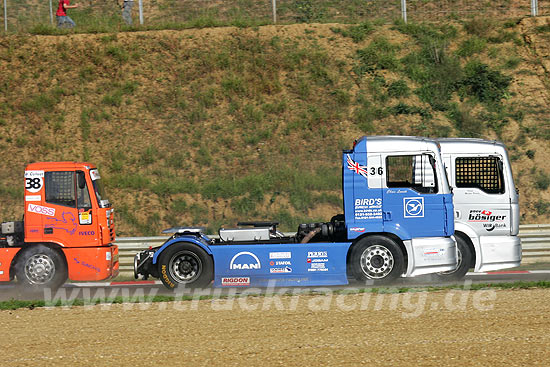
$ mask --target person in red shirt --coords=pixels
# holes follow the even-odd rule
[[[57,23],[57,28],[72,28],[75,26],[75,22],[67,15],[66,10],[69,9],[78,7],[78,4],[70,5],[70,0],[59,0],[59,5],[56,13]]]

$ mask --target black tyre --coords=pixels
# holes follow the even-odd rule
[[[467,242],[460,236],[455,236],[457,244],[457,267],[453,270],[436,274],[437,278],[442,281],[453,281],[462,279],[468,271],[472,263],[473,255],[471,248]]]
[[[355,278],[360,281],[371,281],[377,284],[389,283],[399,277],[404,272],[404,256],[400,247],[392,239],[382,236],[377,235],[368,237],[362,239],[353,246],[351,253],[350,260],[352,272]]]
[[[181,243],[172,245],[165,249],[159,258],[158,265],[158,270],[160,278],[164,285],[169,289],[174,289],[180,285],[184,285],[188,287],[204,287],[209,285],[213,278],[213,260],[204,250],[195,245],[187,243]]]
[[[15,272],[17,280],[17,284],[21,291],[26,292],[41,291],[46,288],[56,290],[67,281],[68,274],[66,261],[61,251],[42,245],[31,245],[21,250],[15,266]]]

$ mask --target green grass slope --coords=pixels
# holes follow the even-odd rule
[[[0,38],[0,152],[4,158],[0,162],[0,216],[4,221],[22,216],[23,170],[26,163],[45,160],[88,160],[98,164],[116,211],[119,235],[153,235],[170,225],[205,225],[214,231],[221,225],[234,225],[240,219],[267,219],[280,221],[284,230],[294,229],[301,221],[324,220],[341,211],[341,150],[350,147],[354,139],[365,134],[397,134],[434,136],[469,136],[501,139],[508,145],[513,160],[516,180],[521,190],[523,221],[544,222],[550,209],[550,171],[547,146],[550,134],[547,112],[548,89],[545,45],[550,33],[545,18],[503,22],[476,20],[450,25],[401,24],[377,25],[305,24],[248,28],[229,27],[124,33],[42,36],[8,35]]]

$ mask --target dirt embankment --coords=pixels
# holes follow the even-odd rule
[[[323,296],[250,297],[228,301],[191,301],[137,305],[85,306],[86,307],[1,311],[0,366],[52,366],[97,365],[122,366],[151,365],[240,366],[246,365],[283,366],[319,365],[324,366],[436,366],[459,365],[494,366],[547,366],[550,359],[550,318],[549,292],[545,289],[533,290],[490,290],[479,292],[449,292],[372,295],[366,294]]]

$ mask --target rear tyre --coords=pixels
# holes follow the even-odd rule
[[[169,246],[159,257],[158,268],[160,278],[167,289],[174,289],[180,285],[201,288],[209,285],[213,278],[213,260],[201,247],[187,243],[182,243]]]
[[[68,277],[67,267],[65,259],[62,253],[55,249],[42,245],[31,245],[23,249],[16,262],[15,271],[18,286],[22,292],[27,293],[37,291],[41,291],[46,288],[56,290],[65,283]]]
[[[460,236],[455,236],[457,244],[457,267],[453,270],[436,274],[436,277],[441,281],[452,281],[461,280],[466,274],[470,267],[472,261],[473,255],[470,247],[466,241]]]
[[[352,271],[355,278],[359,281],[371,281],[375,284],[383,284],[388,283],[397,278],[403,273],[404,265],[404,258],[403,253],[399,246],[391,239],[383,236],[376,235],[364,238],[357,242],[352,249],[350,259]]]

